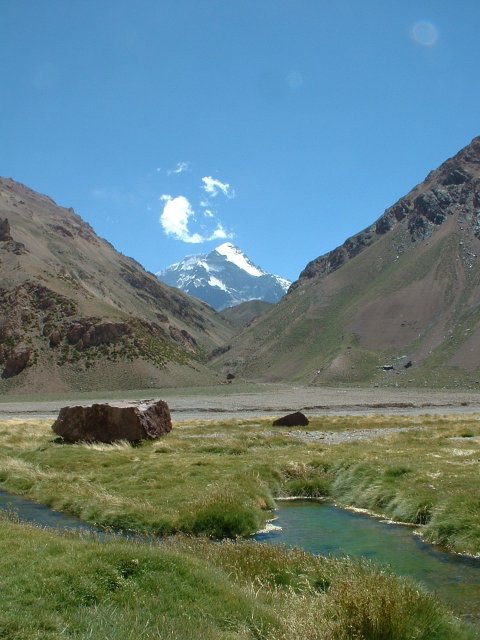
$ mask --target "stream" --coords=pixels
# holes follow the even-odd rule
[[[422,541],[411,527],[387,523],[376,518],[337,508],[330,504],[311,501],[278,502],[275,524],[282,529],[258,534],[253,539],[265,543],[299,547],[311,553],[337,557],[345,555],[367,558],[388,566],[398,575],[410,577],[438,596],[442,601],[464,619],[480,626],[480,559],[451,554],[440,550]],[[94,532],[107,539],[111,534],[69,515],[54,511],[43,505],[0,491],[0,509],[13,511],[20,520],[59,530],[70,530]],[[142,536],[131,535],[137,539]]]
[[[280,526],[281,530],[258,534],[255,538],[259,541],[298,547],[315,554],[337,557],[347,555],[354,557],[364,557],[388,566],[395,574],[412,578],[431,592],[437,593],[438,598],[467,621],[480,626],[480,559],[448,553],[423,541],[410,526],[389,523],[373,517],[338,508],[330,504],[312,501],[280,501],[274,525]]]

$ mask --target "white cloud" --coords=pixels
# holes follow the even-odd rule
[[[212,178],[211,176],[206,176],[202,178],[203,186],[204,191],[208,194],[214,197],[218,195],[221,191],[225,196],[232,199],[235,195],[233,188],[232,190],[229,183],[222,183],[220,180]]]
[[[214,213],[210,210],[209,209],[205,209],[204,213],[205,217],[209,218],[213,218],[214,217]]]
[[[183,196],[178,196],[174,198],[171,195],[165,194],[160,196],[160,200],[165,203],[162,213],[159,220],[166,234],[187,243],[201,243],[218,239],[232,238],[232,234],[226,232],[221,223],[219,221],[213,232],[209,235],[204,235],[197,233],[191,233],[189,230],[189,222],[195,219],[195,214],[188,199]],[[213,215],[208,217],[215,217]]]
[[[190,163],[189,162],[181,161],[182,162],[178,162],[175,168],[167,171],[167,175],[177,174],[177,175],[182,173],[188,170],[190,165]]]
[[[203,238],[198,234],[190,234],[188,227],[189,219],[194,216],[194,212],[188,200],[184,196],[180,196],[173,198],[169,195],[164,194],[159,199],[165,203],[163,211],[160,217],[160,222],[166,234],[188,243],[199,243],[203,242]]]
[[[213,233],[207,240],[228,239],[234,238],[232,233],[227,233],[221,224],[222,223],[218,223],[216,228]]]

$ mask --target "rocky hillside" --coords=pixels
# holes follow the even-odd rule
[[[90,226],[71,210],[59,207],[50,199],[10,179],[0,179],[0,392],[27,392],[121,388],[140,388],[213,379],[202,364],[208,353],[229,339],[233,329],[206,305],[160,283],[154,275],[148,273],[134,260],[119,253],[106,241],[98,237]]]
[[[237,247],[227,242],[219,246],[208,254],[188,256],[183,260],[156,274],[160,280],[206,302],[216,310],[220,310],[253,300],[260,300],[272,303],[277,302],[287,291],[291,282],[279,276],[270,274],[253,264],[251,260]]]
[[[424,181],[386,211],[368,228],[349,239],[341,246],[309,263],[283,300],[238,337],[232,349],[218,360],[217,364],[266,380],[297,380],[310,383],[367,382],[378,384],[442,386],[476,386],[480,380],[480,139],[476,137],[469,145],[428,175]]]

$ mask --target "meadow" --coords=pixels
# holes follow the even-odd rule
[[[458,621],[432,596],[422,591],[415,585],[365,561],[325,559],[302,552],[250,542],[213,542],[206,539],[173,536],[158,544],[119,540],[99,541],[93,537],[53,532],[16,522],[7,516],[0,516],[0,570],[1,580],[0,637],[10,640],[55,640],[61,638],[89,640],[199,640],[361,640],[474,640],[475,631]]]
[[[457,552],[480,554],[480,500],[479,491],[480,423],[475,416],[428,417],[340,416],[314,418],[308,428],[313,437],[305,438],[302,429],[273,429],[269,420],[203,421],[178,424],[166,438],[133,447],[126,442],[113,445],[91,444],[63,445],[54,438],[48,421],[9,421],[0,425],[0,487],[101,526],[168,535],[179,532],[221,538],[249,535],[260,529],[271,515],[276,498],[294,496],[326,498],[345,506],[363,508],[395,520],[420,525],[425,539]],[[359,430],[384,429],[383,434],[371,440],[353,440],[352,435]],[[329,434],[343,434],[342,443],[334,445],[325,443]]]
[[[133,447],[127,443],[63,445],[55,438],[49,422],[10,420],[0,424],[0,487],[103,526],[166,535],[158,544],[120,539],[101,541],[91,535],[61,534],[16,522],[14,515],[3,515],[0,524],[0,560],[1,590],[0,637],[12,639],[67,638],[131,638],[256,640],[311,639],[393,639],[452,640],[478,637],[474,630],[460,623],[436,599],[412,583],[366,561],[318,558],[298,550],[288,550],[237,539],[259,530],[271,516],[277,498],[292,496],[318,497],[420,525],[425,538],[458,552],[480,553],[479,493],[480,424],[476,417],[343,417],[314,418],[307,429],[273,429],[269,420],[176,423],[171,435]],[[356,430],[376,430],[373,440],[353,440]],[[327,444],[333,436],[340,444]]]

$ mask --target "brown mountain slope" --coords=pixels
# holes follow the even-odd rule
[[[272,303],[261,300],[251,300],[232,307],[228,307],[220,311],[220,315],[236,327],[245,327],[254,321],[255,319],[263,314],[272,307]]]
[[[310,262],[282,301],[238,336],[231,350],[217,360],[216,365],[264,380],[293,380],[312,383],[346,382],[438,386],[475,385],[480,375],[480,137],[427,176],[426,180],[384,213],[373,225],[345,242],[342,246]]]
[[[79,389],[136,388],[193,382],[197,379],[204,383],[214,376],[201,364],[206,354],[229,338],[233,329],[208,306],[160,283],[154,275],[148,273],[134,260],[119,253],[106,241],[100,238],[73,210],[59,207],[51,200],[10,179],[0,179],[0,372],[0,392],[23,391],[28,392]]]

